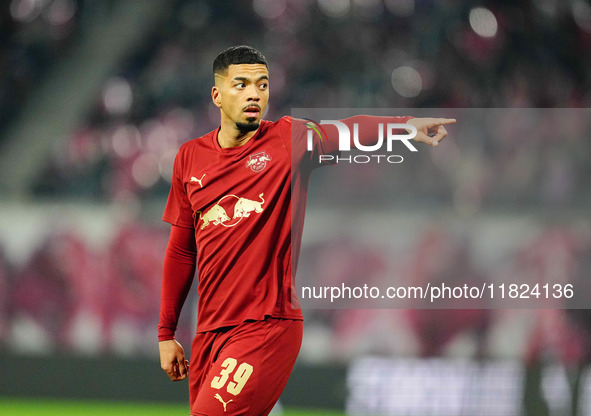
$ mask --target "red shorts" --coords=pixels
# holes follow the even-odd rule
[[[302,321],[297,320],[268,318],[264,321],[247,321],[237,326],[203,333],[197,333],[192,344],[189,377],[191,415],[224,416],[246,415],[257,416],[269,414],[284,388],[292,370],[301,345],[303,328]]]

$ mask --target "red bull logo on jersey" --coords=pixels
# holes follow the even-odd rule
[[[264,151],[251,155],[246,163],[246,167],[251,169],[254,172],[259,172],[266,168],[268,162],[272,160],[269,154]]]
[[[263,211],[262,204],[264,203],[263,194],[262,192],[259,196],[262,201],[255,201],[244,198],[239,198],[234,208],[234,214],[233,218],[241,218],[250,216],[251,212],[260,213]]]
[[[214,205],[204,213],[199,214],[202,222],[200,229],[202,230],[211,225],[217,226],[220,225],[224,227],[232,227],[236,225],[244,218],[250,217],[252,213],[259,214],[263,211],[263,205],[265,201],[263,197],[264,193],[260,193],[258,201],[232,195],[227,195],[223,197]],[[232,213],[231,218],[229,213]]]
[[[201,229],[203,230],[206,227],[211,223],[214,225],[218,225],[222,223],[230,220],[230,218],[227,214],[224,208],[219,205],[220,204],[216,204],[204,214],[200,217],[202,221]]]

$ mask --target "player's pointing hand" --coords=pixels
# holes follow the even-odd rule
[[[413,125],[417,130],[417,134],[414,140],[428,144],[435,147],[448,135],[444,125],[454,124],[456,121],[455,119],[439,118],[415,118],[407,121],[407,124]]]
[[[176,340],[172,339],[173,340],[160,341],[159,344],[161,367],[168,375],[172,381],[179,381],[185,379],[187,376],[189,367],[188,362],[185,358],[184,349]]]

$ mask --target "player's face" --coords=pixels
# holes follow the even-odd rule
[[[241,64],[237,65],[230,65],[224,74],[215,74],[215,85],[212,90],[212,98],[215,104],[221,109],[222,121],[230,121],[236,124],[237,128],[242,131],[252,131],[257,129],[268,104],[269,92],[269,74],[266,66],[262,64]]]

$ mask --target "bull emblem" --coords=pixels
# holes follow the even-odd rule
[[[250,216],[251,212],[261,213],[263,211],[262,204],[265,202],[263,196],[263,192],[258,196],[261,200],[260,202],[243,198],[242,197],[236,202],[234,210],[234,214],[233,219],[237,218],[248,217]]]
[[[250,155],[249,159],[246,163],[246,167],[250,169],[255,172],[259,172],[263,170],[266,166],[267,162],[271,161],[270,155],[263,151]]]
[[[202,231],[211,221],[214,225],[218,225],[226,221],[230,221],[230,218],[227,214],[224,208],[218,204],[215,204],[207,213],[200,215],[203,222],[201,229]]]

